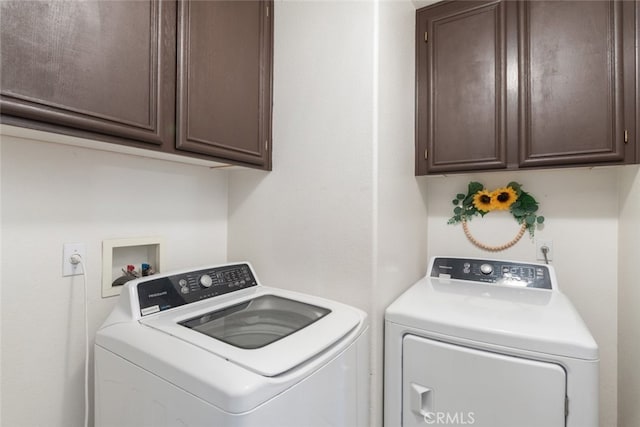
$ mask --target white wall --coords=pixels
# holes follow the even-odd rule
[[[64,242],[85,242],[87,250],[89,312],[91,337],[113,307],[116,298],[101,299],[101,243],[103,239],[127,237],[164,236],[166,243],[165,270],[226,261],[227,172],[213,171],[203,167],[186,165],[2,136],[1,142],[2,244],[1,324],[2,372],[2,426],[77,426],[83,423],[83,366],[84,346],[83,323],[83,290],[81,276],[63,278],[61,274],[62,246]]]
[[[426,249],[426,208],[413,172],[413,46],[415,9],[411,2],[284,2],[275,4],[274,137],[274,171],[268,174],[254,171],[235,171],[230,174],[229,229],[229,259],[248,259],[253,262],[265,283],[332,298],[365,309],[370,315],[372,334],[372,425],[382,425],[382,350],[384,308],[424,272]]]
[[[376,250],[374,261],[375,273],[373,284],[369,290],[373,295],[374,305],[372,310],[373,340],[372,359],[373,373],[372,389],[374,416],[378,426],[382,417],[383,329],[384,310],[398,296],[425,273],[427,254],[427,211],[423,189],[414,175],[414,66],[415,8],[410,1],[383,1],[379,3],[378,68],[378,85],[377,144],[371,146],[377,157],[376,181],[377,185],[375,209],[377,221],[375,230]]]
[[[368,311],[371,297],[368,291],[371,282],[373,162],[371,149],[372,133],[372,68],[373,2],[320,1],[316,2],[276,1],[275,7],[273,139],[273,173],[243,170],[231,172],[229,196],[229,256],[231,260],[247,259],[253,262],[264,283],[337,299]]]
[[[2,326],[3,322],[2,305],[2,284],[3,282],[2,277],[2,273],[3,269],[2,267],[4,259],[2,255],[2,225],[2,201],[3,197],[1,196],[2,192],[2,151],[1,147],[2,141],[0,136],[0,427],[2,424],[2,415],[3,417],[2,409],[3,403],[2,392],[3,386],[2,388],[3,380],[2,369],[3,365],[2,360],[2,332],[3,328]]]
[[[546,217],[544,227],[537,231],[534,237],[553,241],[553,262],[561,289],[572,301],[590,329],[600,348],[600,427],[616,427],[617,383],[617,321],[618,207],[618,168],[598,168],[594,169],[565,169],[522,172],[507,172],[455,175],[447,177],[423,177],[429,209],[429,231],[428,248],[429,256],[450,254],[530,261],[535,261],[535,243],[527,234],[514,247],[492,255],[477,248],[468,241],[460,225],[447,225],[447,221],[453,214],[452,201],[457,193],[466,193],[468,181],[480,181],[489,189],[501,187],[513,180],[518,182],[540,202],[540,213]],[[482,219],[474,219],[469,224],[473,235],[483,243],[497,245],[510,241],[518,230],[518,224],[508,212],[492,212]]]
[[[619,245],[619,311],[618,336],[619,344],[618,351],[619,373],[618,378],[619,420],[618,427],[636,427],[640,425],[640,407],[637,403],[640,399],[640,280],[637,266],[640,258],[640,166],[627,166],[621,172],[620,187],[621,191],[620,204]]]
[[[372,299],[375,205],[375,158],[372,149],[374,138],[374,40],[376,4],[371,2],[326,1],[275,1],[273,142],[273,172],[233,171],[230,176],[229,201],[229,260],[247,259],[253,263],[264,284],[292,289],[345,302],[371,313]]]

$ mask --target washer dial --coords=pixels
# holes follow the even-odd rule
[[[493,271],[493,266],[490,264],[485,263],[480,266],[480,271],[485,275],[490,275]]]
[[[200,285],[206,288],[209,288],[213,283],[212,277],[207,274],[203,274],[205,275],[200,276],[199,281]]]

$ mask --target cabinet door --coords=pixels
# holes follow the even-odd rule
[[[270,169],[272,34],[271,14],[272,2],[268,1],[183,1],[179,4],[178,61],[177,149],[206,154]]]
[[[634,123],[633,133],[630,131],[628,137],[628,144],[632,146],[635,150],[635,163],[640,164],[640,1],[636,0],[633,4],[635,11],[635,28],[632,24],[634,19],[628,17],[634,15],[627,11],[632,7],[625,3],[626,8],[624,15],[629,23],[628,26],[635,29],[635,43],[633,41],[633,35],[631,39],[624,38],[632,41],[626,44],[629,54],[625,56],[626,62],[625,74],[626,78],[625,82],[629,82],[627,86],[635,86],[635,109],[633,107],[633,99],[630,106],[625,108],[627,112],[631,112],[630,116],[627,120]],[[634,109],[635,111],[635,119],[633,116]]]
[[[416,142],[416,174],[452,171],[504,168],[507,164],[506,151],[506,28],[504,4],[497,1],[459,1],[417,11],[416,64],[417,81]]]
[[[1,84],[0,109],[3,115],[21,118],[160,145],[175,138],[172,128],[175,112],[175,3],[151,0],[146,1],[0,1],[1,44],[0,63]]]
[[[622,10],[624,1],[527,1],[519,4],[520,55],[520,166],[562,165],[598,162],[621,162],[625,156],[624,136],[622,36]]]

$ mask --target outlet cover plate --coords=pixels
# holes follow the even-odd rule
[[[63,277],[79,275],[84,273],[83,268],[81,264],[75,264],[75,265],[70,262],[70,259],[73,254],[78,254],[82,257],[84,262],[86,262],[86,251],[84,243],[64,243],[63,246],[63,262],[62,269]]]

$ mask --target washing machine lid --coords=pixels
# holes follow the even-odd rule
[[[140,323],[203,349],[263,376],[271,377],[279,375],[307,362],[331,347],[364,322],[363,314],[351,307],[332,301],[279,289],[257,286],[235,293],[234,298],[227,298],[223,301],[211,300],[155,314],[141,319]]]
[[[522,287],[453,279],[444,275],[433,277],[428,276],[417,282],[387,308],[385,320],[433,334],[548,354],[591,360],[598,360],[598,346],[580,316],[566,296],[556,289],[541,289],[534,287]]]

